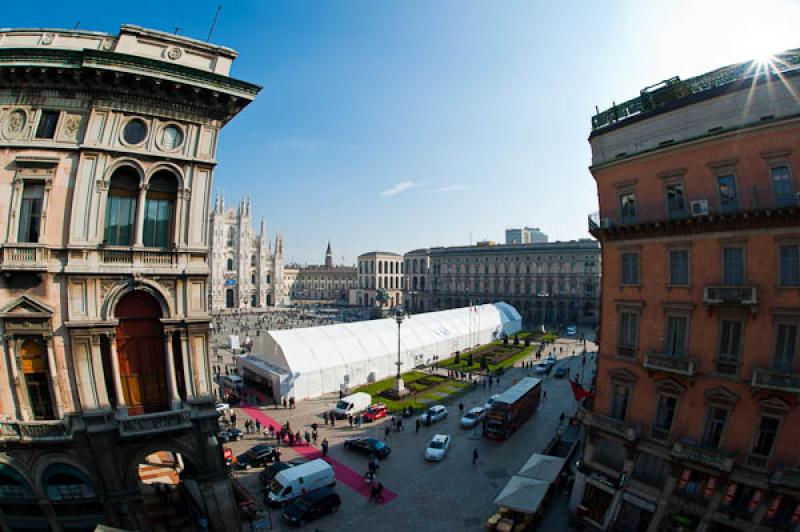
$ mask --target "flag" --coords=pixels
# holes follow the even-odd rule
[[[572,391],[576,401],[580,402],[584,398],[588,397],[591,398],[593,394],[582,387],[577,381],[570,381]]]

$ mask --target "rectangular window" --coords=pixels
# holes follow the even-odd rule
[[[783,323],[777,326],[775,349],[772,362],[772,368],[778,371],[789,373],[795,371],[797,345],[798,325]]]
[[[20,215],[17,242],[35,243],[39,241],[44,188],[43,184],[32,182],[24,182],[22,196],[20,207]]]
[[[133,239],[136,210],[136,198],[132,192],[128,195],[124,195],[127,191],[120,190],[108,195],[105,232],[105,243],[111,245],[131,245]]]
[[[689,284],[689,254],[688,250],[675,250],[669,252],[669,263],[670,285],[679,286],[685,286]]]
[[[621,255],[622,271],[622,285],[638,285],[640,282],[640,270],[639,253],[624,253]]]
[[[683,184],[681,183],[674,183],[676,184],[671,184],[666,187],[667,207],[670,218],[682,218],[686,216],[685,202]]]
[[[636,223],[636,208],[635,195],[632,193],[625,193],[620,195],[620,201],[621,223]]]
[[[54,139],[55,134],[60,112],[56,111],[42,111],[41,114],[35,137],[41,139]]]
[[[636,348],[638,337],[638,314],[633,312],[628,312],[622,311],[619,316],[620,323],[619,328],[618,350],[620,354],[627,354],[624,352],[629,350],[631,357]]]
[[[720,336],[718,357],[716,367],[716,371],[721,374],[730,375],[736,375],[738,366],[738,361],[742,343],[742,334],[743,326],[742,322],[736,321],[722,320],[720,323]]]
[[[730,286],[734,286],[743,285],[745,276],[744,255],[744,248],[739,246],[727,247],[723,248],[723,284]]]
[[[172,240],[171,230],[172,208],[172,200],[168,199],[161,199],[148,197],[145,204],[144,230],[143,241],[144,246],[151,247],[159,247],[164,248],[169,246]]]
[[[771,168],[771,174],[776,205],[780,207],[795,206],[797,202],[794,193],[794,189],[788,167],[786,166],[779,166]]]
[[[718,176],[718,185],[720,201],[720,207],[722,212],[729,212],[738,210],[738,201],[735,180],[733,175]]]
[[[686,352],[686,346],[688,322],[688,318],[684,316],[668,316],[666,322],[665,343],[664,348],[666,354],[673,356],[685,356]]]
[[[639,452],[636,461],[632,477],[651,486],[662,488],[667,479],[669,472],[669,467],[667,463],[663,458],[647,453]]]
[[[780,262],[780,286],[800,286],[800,245],[782,245],[779,248]]]
[[[614,393],[612,403],[611,417],[621,420],[625,420],[626,417],[630,399],[630,389],[628,386],[616,384],[618,385],[614,385]]]
[[[703,436],[703,445],[715,449],[719,448],[722,442],[725,427],[728,415],[728,411],[724,408],[713,406],[708,408]]]
[[[768,416],[762,416],[752,451],[754,454],[765,457],[770,457],[776,439],[780,424],[780,419]]]
[[[669,395],[659,395],[658,399],[656,415],[654,426],[653,436],[663,439],[668,439],[672,428],[677,407],[677,398]]]

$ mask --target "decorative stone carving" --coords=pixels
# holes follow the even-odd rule
[[[52,44],[55,38],[55,34],[51,33],[45,33],[42,39],[42,44],[44,45],[48,45]]]
[[[66,121],[64,127],[64,131],[67,136],[73,139],[77,137],[77,134],[80,127],[80,118],[77,116],[69,116]]]
[[[108,293],[111,289],[117,282],[114,280],[109,280],[103,279],[100,284],[101,298],[104,302]]]
[[[182,50],[176,47],[172,47],[166,50],[166,57],[172,60],[178,60],[182,55]]]
[[[106,51],[110,51],[114,46],[114,41],[110,39],[107,39],[102,42],[102,49]]]
[[[24,110],[18,109],[11,112],[5,122],[3,129],[5,136],[12,139],[17,138],[21,135],[27,120],[27,116]]]

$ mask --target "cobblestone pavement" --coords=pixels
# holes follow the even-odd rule
[[[458,402],[448,405],[449,417],[443,421],[415,433],[413,420],[404,420],[404,432],[391,434],[388,441],[393,453],[382,462],[378,478],[386,487],[397,493],[398,498],[384,505],[376,505],[341,482],[336,489],[344,503],[339,513],[323,517],[305,526],[307,530],[425,531],[484,530],[486,520],[495,510],[493,500],[508,480],[525,462],[532,453],[541,451],[558,430],[560,414],[572,415],[577,408],[567,379],[555,379],[552,375],[545,378],[544,387],[547,397],[536,414],[506,442],[496,442],[484,439],[473,431],[459,428]],[[344,450],[341,444],[345,438],[358,435],[382,436],[387,419],[355,430],[340,420],[334,428],[324,425],[321,413],[334,407],[336,396],[298,402],[296,409],[288,410],[262,407],[264,413],[282,423],[289,420],[293,429],[303,432],[315,421],[319,426],[319,443],[324,436],[330,441],[330,456],[358,472],[367,472],[367,457]],[[517,368],[506,370],[499,386],[477,389],[460,398],[466,409],[483,404],[489,396],[509,387],[514,379],[535,375],[533,369]],[[570,356],[583,350],[576,340],[560,339],[545,352],[556,351],[560,365],[567,364],[573,376],[582,369],[580,355]],[[423,459],[423,451],[431,437],[438,433],[451,434],[454,440],[443,463],[429,463]],[[568,530],[566,500],[555,496],[551,503],[554,509],[545,513],[542,530]],[[261,490],[258,481],[259,469],[237,473],[244,485],[260,496]],[[247,440],[229,445],[238,454],[261,439],[252,434]],[[594,357],[589,355],[582,382],[589,383],[594,365]],[[278,511],[272,511],[272,520],[277,530],[286,529]],[[289,460],[298,454],[292,449],[284,447],[283,460]],[[478,464],[473,466],[470,459],[474,448],[479,452]],[[237,409],[239,427],[247,417]],[[596,347],[589,342],[587,349],[593,353]]]

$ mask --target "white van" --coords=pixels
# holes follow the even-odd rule
[[[324,487],[331,487],[335,485],[335,474],[332,466],[322,459],[317,459],[279,472],[272,481],[269,488],[269,502],[276,505],[282,505],[295,498],[306,494],[314,490]]]
[[[370,394],[363,392],[357,392],[339,400],[334,411],[337,419],[345,418],[350,415],[356,415],[363,412],[370,406],[372,399]]]

